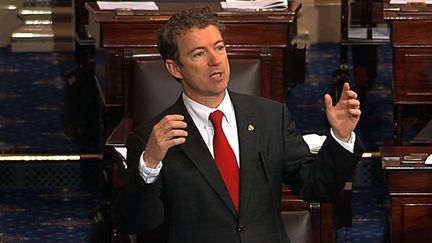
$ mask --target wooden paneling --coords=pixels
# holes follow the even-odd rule
[[[419,154],[432,154],[432,146],[428,147],[413,147],[391,146],[381,148],[382,160],[382,165],[384,170],[386,187],[390,197],[390,214],[391,242],[395,243],[430,242],[430,231],[432,228],[432,166],[421,164],[423,163],[409,163],[403,162],[406,155]]]
[[[422,21],[416,20],[407,20],[405,21],[392,21],[392,43],[394,46],[403,45],[432,45],[432,20],[426,20]]]
[[[391,201],[392,231],[392,243],[405,242],[428,243],[431,241],[430,234],[432,224],[424,222],[430,222],[432,217],[432,197],[410,196],[394,196]]]
[[[432,73],[430,70],[432,66],[432,48],[395,48],[394,60],[395,64],[395,77],[394,81],[395,85],[395,98],[397,103],[432,103]]]
[[[432,174],[428,174],[432,172],[430,170],[429,173],[420,173],[416,170],[395,170],[387,174],[387,187],[390,192],[395,193],[423,193],[432,192]]]

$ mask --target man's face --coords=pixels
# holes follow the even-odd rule
[[[210,106],[218,105],[217,100],[221,101],[225,94],[225,90],[228,84],[230,73],[229,64],[225,47],[221,34],[215,26],[210,25],[205,28],[201,29],[195,27],[177,36],[177,42],[179,50],[179,60],[180,64],[176,64],[175,71],[174,76],[181,79],[183,90],[187,96],[199,103]]]

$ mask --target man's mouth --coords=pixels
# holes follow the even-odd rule
[[[215,72],[211,74],[210,77],[213,78],[218,78],[222,77],[222,74],[224,73],[220,72]]]

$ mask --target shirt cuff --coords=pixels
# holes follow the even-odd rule
[[[148,184],[150,184],[156,182],[158,176],[162,167],[162,162],[159,162],[155,169],[147,167],[145,162],[143,159],[144,152],[143,152],[140,157],[140,159],[138,167],[139,172],[144,181]]]
[[[331,127],[330,132],[331,134],[334,139],[344,148],[352,153],[354,153],[354,146],[356,138],[356,136],[354,132],[351,132],[351,136],[348,142],[344,142],[344,141],[338,139],[335,135],[332,128]]]

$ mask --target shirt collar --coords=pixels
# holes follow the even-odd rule
[[[183,101],[185,105],[187,110],[193,119],[195,123],[198,123],[206,125],[211,125],[209,118],[210,113],[216,110],[221,110],[224,114],[225,121],[231,126],[235,123],[235,114],[233,105],[229,95],[229,93],[226,89],[226,93],[224,99],[216,109],[208,107],[190,99],[183,91],[182,95]]]

